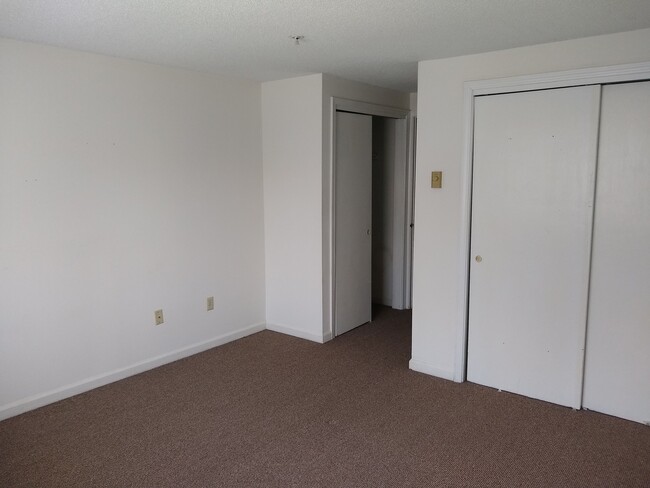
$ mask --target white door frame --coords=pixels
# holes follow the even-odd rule
[[[409,174],[409,141],[411,129],[410,110],[346,99],[331,96],[330,107],[330,162],[329,185],[330,192],[329,199],[330,204],[329,213],[329,279],[330,315],[329,334],[331,338],[336,336],[335,270],[336,260],[335,249],[336,187],[336,111],[344,111],[373,116],[379,116],[403,120],[403,127],[401,131],[398,123],[396,138],[402,139],[396,141],[397,152],[403,153],[403,158],[396,159],[396,171],[402,170],[405,174],[400,179],[405,180],[406,188],[400,189],[404,198],[395,201],[395,228],[405,227],[402,233],[395,233],[394,242],[396,250],[401,250],[402,258],[394,261],[394,278],[395,282],[393,295],[397,302],[392,305],[396,308],[404,308],[406,301],[405,292],[406,288],[406,257],[408,220],[407,216],[410,211],[408,203],[408,196],[412,190],[409,186],[412,179]]]
[[[456,347],[453,379],[457,382],[464,382],[466,378],[469,297],[469,274],[473,152],[474,108],[474,100],[475,96],[596,84],[638,81],[650,79],[650,62],[591,68],[477,81],[464,82],[463,147],[463,154],[461,162],[461,209],[459,283],[459,318],[456,335]]]
[[[407,223],[406,258],[406,264],[407,268],[405,274],[406,278],[405,301],[404,308],[412,309],[413,261],[414,228],[415,186],[416,162],[417,132],[417,115],[411,114],[409,118],[409,128],[410,132],[409,141],[409,152],[407,166],[407,183],[408,187],[407,204]]]

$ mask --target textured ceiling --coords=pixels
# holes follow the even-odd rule
[[[416,90],[417,61],[460,55],[650,27],[650,0],[0,0],[0,37],[36,42],[162,64],[264,81],[317,72],[324,72],[377,85],[408,91]],[[288,37],[295,34],[305,35],[305,41],[296,47]]]

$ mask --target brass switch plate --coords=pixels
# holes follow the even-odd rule
[[[431,188],[442,188],[442,171],[433,171],[431,174]]]

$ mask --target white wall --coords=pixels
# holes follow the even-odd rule
[[[266,256],[266,312],[268,328],[319,342],[323,341],[322,329],[321,228],[321,155],[322,131],[321,102],[322,76],[320,74],[264,83],[262,85],[262,114]]]
[[[264,248],[262,194],[260,84],[31,44],[2,40],[0,44],[0,351],[0,419],[264,328]],[[154,327],[154,309],[164,309],[165,324]],[[215,311],[206,312],[206,296],[215,296]]]
[[[413,92],[409,94],[410,98],[410,105],[411,115],[416,117],[417,115],[417,92]]]
[[[580,68],[650,61],[650,29],[461,57],[420,62],[418,80],[418,137],[416,182],[413,338],[411,368],[446,378],[453,378],[457,334],[460,318],[461,291],[459,287],[460,260],[459,249],[461,230],[461,198],[460,163],[463,152],[463,82],[471,80],[479,80]],[[430,173],[434,170],[443,170],[443,190],[430,189]]]
[[[324,74],[322,78],[322,205],[322,292],[323,314],[322,321],[324,337],[331,337],[332,331],[331,308],[331,285],[330,266],[332,250],[330,240],[331,216],[331,123],[331,98],[335,97],[409,110],[410,96],[407,92],[401,92],[352,81]]]

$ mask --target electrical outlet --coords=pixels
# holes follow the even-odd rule
[[[207,298],[207,310],[209,311],[214,310],[214,296],[213,298],[212,296]]]
[[[154,312],[155,316],[155,323],[156,325],[160,325],[163,324],[164,321],[163,316],[163,310],[161,309],[162,310],[157,310]]]

